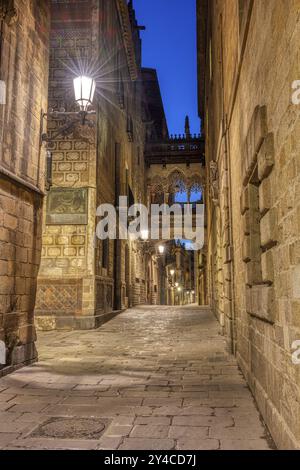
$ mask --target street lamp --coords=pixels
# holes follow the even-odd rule
[[[96,88],[96,84],[95,80],[90,77],[84,76],[79,76],[73,80],[74,85],[75,99],[79,106],[81,112],[87,112],[89,106],[93,105],[92,104]]]
[[[173,277],[175,273],[175,270],[173,269],[170,270],[170,275]]]
[[[141,239],[145,241],[147,241],[149,237],[149,230],[145,229],[141,230]]]
[[[72,132],[76,124],[84,125],[86,124],[91,127],[95,126],[94,122],[87,119],[87,116],[96,115],[96,111],[89,111],[88,108],[92,105],[96,89],[96,83],[94,79],[85,75],[77,76],[73,81],[75,97],[75,101],[79,106],[79,111],[75,112],[68,112],[63,109],[57,110],[50,109],[47,113],[42,112],[42,118],[48,117],[56,119],[62,118],[66,118],[67,122],[51,134],[53,135],[50,138],[41,128],[41,144],[44,142],[52,142],[62,135],[66,135]]]
[[[159,245],[158,250],[161,256],[162,254],[163,256],[165,249],[166,248],[162,245]]]
[[[182,288],[180,287],[178,287],[177,290],[179,292],[181,292]]]

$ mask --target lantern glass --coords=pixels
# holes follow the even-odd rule
[[[160,245],[158,248],[159,252],[161,255],[164,254],[165,248],[163,245]]]
[[[90,77],[84,76],[80,76],[74,79],[74,85],[75,99],[80,107],[81,111],[87,111],[88,107],[92,104],[96,87],[96,81]]]
[[[175,272],[175,270],[173,269],[170,270],[170,275],[173,276],[174,276]]]
[[[145,229],[141,230],[141,236],[142,240],[146,241],[147,239],[148,241],[149,235],[149,230]]]

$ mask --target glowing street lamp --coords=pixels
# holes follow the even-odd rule
[[[178,287],[179,285],[179,283],[177,281],[175,284],[175,287]]]
[[[96,88],[96,84],[95,80],[90,77],[86,76],[80,76],[74,79],[74,85],[75,99],[79,106],[82,112],[87,112],[89,106],[91,106],[93,101],[94,95]]]
[[[178,287],[177,290],[179,292],[181,292],[182,288],[180,287]]]
[[[79,111],[73,112],[68,112],[62,108],[58,110],[49,109],[48,113],[42,113],[43,118],[54,118],[58,119],[61,118],[65,119],[67,117],[69,118],[67,122],[56,130],[50,137],[45,133],[43,131],[43,127],[42,125],[40,142],[41,146],[45,142],[50,143],[56,140],[59,136],[63,135],[65,136],[73,131],[75,125],[79,124],[83,125],[88,124],[91,128],[95,125],[94,121],[89,120],[88,117],[92,115],[97,115],[95,110],[88,111],[88,107],[92,105],[96,88],[96,83],[94,79],[85,75],[81,75],[73,80],[75,97],[75,100],[79,106]]]
[[[141,230],[141,239],[145,241],[147,241],[149,237],[149,230],[145,229]]]
[[[158,250],[161,255],[163,255],[165,250],[165,247],[163,245],[159,245]]]
[[[174,276],[175,272],[175,270],[173,269],[170,270],[170,275],[173,276]]]

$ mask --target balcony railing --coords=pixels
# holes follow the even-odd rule
[[[199,135],[187,137],[183,135],[176,135],[169,138],[169,139],[163,142],[149,142],[147,143],[145,152],[146,160],[149,164],[158,163],[170,163],[177,158],[182,162],[186,161],[202,163],[204,164],[204,156],[205,146],[204,139]]]

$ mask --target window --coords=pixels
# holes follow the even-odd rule
[[[137,147],[137,164],[140,165],[140,147]]]
[[[158,205],[164,204],[165,200],[164,192],[162,191],[160,192],[155,192],[153,195],[152,203],[155,204],[160,204]]]
[[[271,222],[274,215],[272,211],[267,209],[263,210],[263,201],[260,196],[262,189],[261,185],[264,184],[258,176],[257,166],[244,191],[242,200],[243,234],[244,238],[243,247],[243,260],[246,266],[246,307],[247,311],[250,315],[270,323],[274,323],[274,314],[275,310],[274,305],[274,261],[275,253],[273,249],[277,246],[276,235],[276,222]],[[262,226],[268,226],[268,231],[262,231]],[[267,187],[263,189],[266,193]]]
[[[102,268],[108,270],[109,264],[109,239],[106,239],[102,241]]]
[[[134,132],[133,121],[132,116],[128,114],[127,117],[127,133],[129,142],[133,142],[134,136]]]
[[[128,201],[129,207],[130,207],[135,204],[135,200],[132,189],[131,188],[129,184],[128,187]]]
[[[199,188],[198,190],[192,190],[191,193],[190,199],[190,203],[200,203],[202,200],[202,192]]]
[[[119,51],[117,54],[117,91],[118,103],[120,108],[123,109],[125,108],[125,90],[122,72],[122,67],[121,54]]]
[[[125,92],[123,80],[121,72],[119,75],[118,84],[118,91],[117,96],[118,94],[118,99],[119,107],[122,109],[124,109],[125,103]]]
[[[248,184],[247,189],[248,208],[243,218],[245,242],[244,247],[243,260],[246,264],[246,284],[249,286],[262,283],[261,262],[260,230],[259,192],[259,182],[257,174],[257,166]]]
[[[188,195],[187,191],[177,191],[179,192],[175,193],[174,202],[177,203],[188,203]]]

